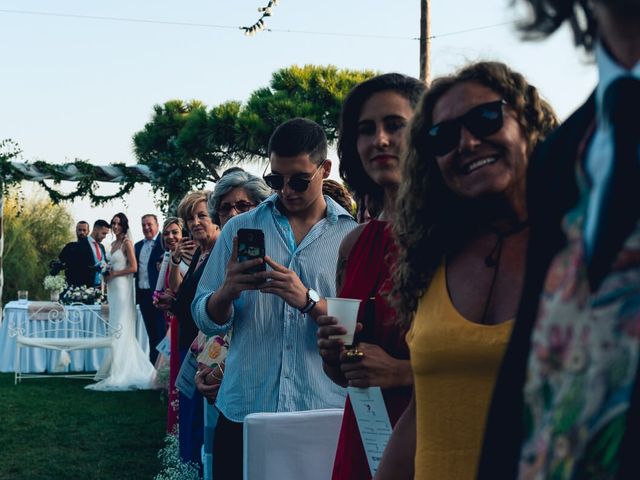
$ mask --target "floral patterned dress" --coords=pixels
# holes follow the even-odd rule
[[[525,441],[520,455],[519,479],[614,479],[619,465],[619,452],[626,426],[626,418],[634,385],[640,352],[640,260],[612,270],[595,292],[590,292],[584,255],[583,229],[591,185],[579,166],[577,175],[581,201],[563,218],[563,229],[568,239],[567,246],[554,259],[547,274],[533,335],[525,388]],[[640,222],[633,233],[628,237],[618,258],[640,254]]]

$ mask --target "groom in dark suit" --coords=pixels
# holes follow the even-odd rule
[[[505,354],[489,413],[478,475],[478,479],[549,478],[639,479],[640,475],[637,447],[640,443],[640,338],[629,329],[640,320],[640,127],[640,0],[595,0],[591,3],[566,0],[528,0],[535,17],[528,30],[546,35],[556,30],[567,19],[572,26],[576,43],[589,51],[595,50],[600,83],[586,102],[540,147],[529,164],[527,201],[531,229],[523,295],[510,343]]]
[[[109,231],[109,223],[104,220],[97,220],[94,224],[91,234],[87,236],[78,235],[78,241],[67,244],[59,254],[59,260],[64,265],[66,282],[72,286],[86,286],[93,287],[100,284],[100,275],[95,266],[102,261],[106,261],[106,252],[102,242]],[[79,222],[79,225],[87,222]]]
[[[165,322],[162,313],[153,306],[152,297],[159,275],[158,266],[162,259],[164,251],[158,233],[159,229],[157,217],[153,214],[145,214],[141,220],[143,234],[145,238],[135,244],[135,253],[138,265],[138,271],[136,275],[136,301],[139,305],[148,334],[150,346],[150,360],[154,364],[159,353],[155,348],[166,334]]]

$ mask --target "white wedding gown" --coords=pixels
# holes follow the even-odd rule
[[[96,383],[86,386],[87,389],[102,391],[112,391],[153,388],[155,377],[155,369],[144,352],[137,340],[135,333],[135,327],[137,314],[135,305],[133,275],[129,274],[125,276],[118,276],[109,281],[107,295],[109,307],[109,322],[115,329],[119,324],[121,328],[119,338],[114,338],[111,357],[102,366],[94,379],[103,379]],[[111,255],[111,269],[115,271],[124,269],[128,263],[122,250],[119,249]]]

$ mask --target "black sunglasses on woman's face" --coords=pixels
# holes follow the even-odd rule
[[[299,173],[290,176],[287,185],[294,191],[300,193],[306,191],[309,185],[323,165],[326,160],[323,160],[316,169],[311,178],[306,178],[309,173]],[[274,190],[281,191],[284,187],[285,183],[285,179],[287,176],[279,174],[273,174],[265,175],[263,174],[263,179],[268,186]]]
[[[445,155],[453,150],[459,144],[460,140],[461,127],[463,126],[471,133],[480,139],[482,139],[499,131],[503,125],[503,105],[507,104],[505,100],[499,100],[479,105],[471,109],[463,115],[454,119],[445,121],[432,126],[427,133],[427,144],[433,154],[439,156]]]
[[[222,203],[218,209],[218,214],[225,216],[229,214],[233,208],[239,213],[243,213],[249,211],[256,204],[245,201],[239,201],[235,203]]]

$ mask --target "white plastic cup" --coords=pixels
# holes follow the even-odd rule
[[[327,304],[327,315],[334,317],[338,320],[338,324],[346,329],[348,333],[341,335],[335,335],[328,338],[339,339],[343,341],[344,345],[348,347],[353,345],[355,331],[358,315],[359,308],[361,301],[360,299],[353,299],[328,297],[326,298]]]

